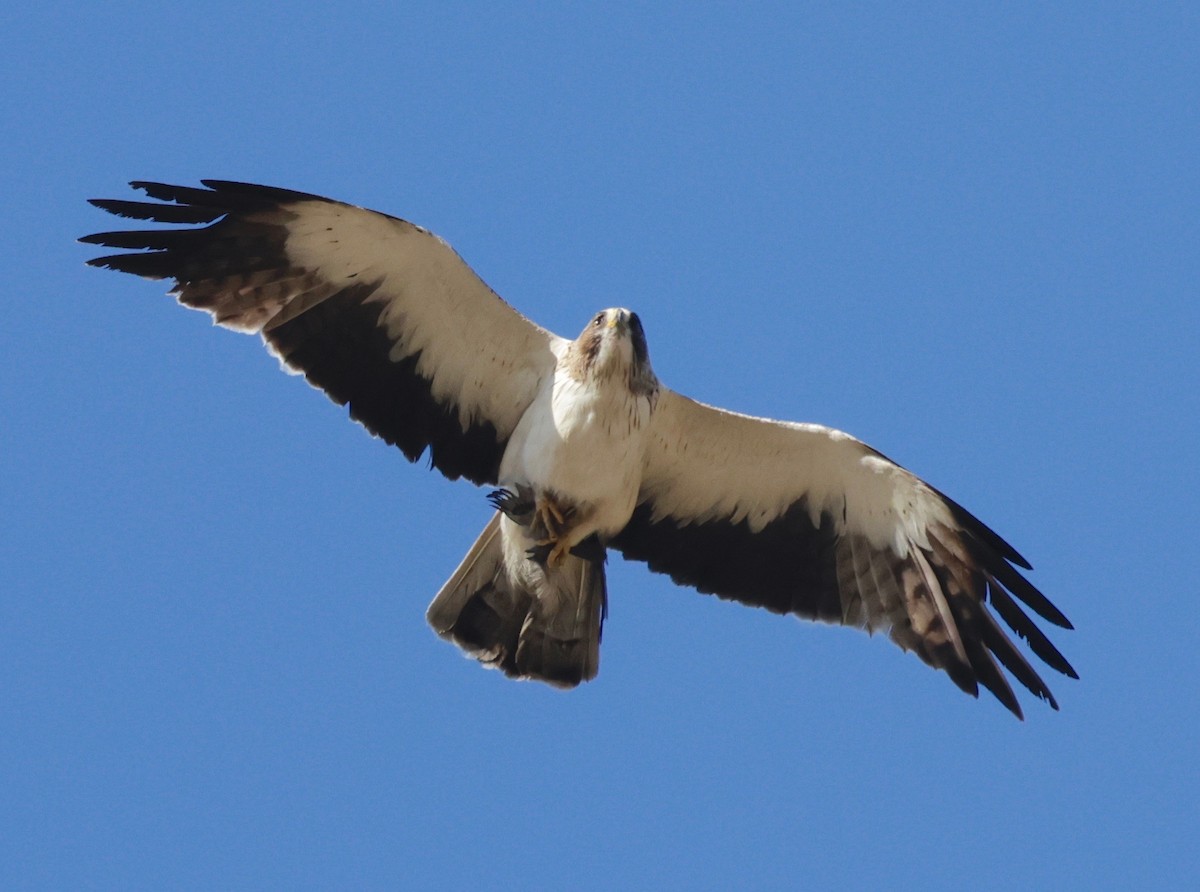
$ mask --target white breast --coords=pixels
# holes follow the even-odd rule
[[[559,374],[543,388],[515,429],[500,466],[500,485],[527,484],[539,492],[548,490],[590,509],[589,528],[611,536],[623,528],[634,508],[641,480],[646,429],[650,414],[650,400],[633,396],[623,382],[610,379],[602,384],[582,384],[566,374]]]

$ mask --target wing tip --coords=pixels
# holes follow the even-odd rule
[[[216,193],[233,194],[281,203],[287,203],[301,201],[317,201],[334,203],[333,199],[307,192],[234,180],[202,178],[199,183]]]

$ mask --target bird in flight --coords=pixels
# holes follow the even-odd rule
[[[222,180],[203,180],[201,188],[134,181],[152,201],[95,199],[90,203],[117,216],[170,226],[97,233],[80,241],[122,250],[87,262],[148,278],[172,280],[179,303],[208,312],[222,327],[261,335],[271,353],[349,411],[349,416],[415,462],[423,453],[447,477],[489,486],[496,513],[428,608],[427,619],[439,635],[506,675],[569,688],[596,676],[607,601],[605,562],[609,548],[699,591],[780,613],[883,633],[976,697],[981,684],[1020,719],[1023,713],[1004,671],[1057,710],[1054,696],[996,616],[1045,664],[1075,679],[1076,673],[1025,610],[1068,630],[1069,620],[1019,572],[1031,566],[1013,547],[953,500],[852,436],[820,425],[755,418],[705,405],[666,388],[653,372],[643,325],[634,311],[611,307],[592,316],[572,341],[539,327],[502,300],[437,236],[402,219],[303,192]]]

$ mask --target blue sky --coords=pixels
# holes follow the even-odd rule
[[[1200,313],[1200,13],[1186,4],[711,4],[612,4],[182,5],[117,3],[87,9],[46,3],[4,13],[0,39],[4,375],[0,376],[0,884],[9,889],[466,888],[1188,888],[1198,881],[1200,659],[1193,622]],[[568,695],[483,671],[427,630],[422,611],[489,516],[482,492],[408,464],[246,339],[175,306],[159,285],[84,267],[78,236],[109,225],[84,199],[123,196],[131,178],[190,182],[202,176],[241,179],[317,192],[404,216],[445,236],[498,292],[542,324],[572,335],[602,306],[633,306],[644,320],[657,373],[675,390],[744,412],[831,424],[867,440],[979,514],[1035,563],[1033,578],[1078,627],[1053,636],[1083,679],[1050,678],[1061,713],[1025,696],[1023,724],[990,699],[975,701],[882,638],[785,619],[696,595],[615,557],[600,678]]]

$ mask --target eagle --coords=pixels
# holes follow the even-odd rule
[[[443,239],[403,219],[307,193],[225,180],[202,180],[199,187],[133,181],[150,200],[94,199],[90,203],[117,216],[166,226],[86,235],[81,241],[120,250],[87,263],[173,284],[172,293],[182,305],[208,312],[224,328],[259,335],[287,369],[302,374],[370,432],[415,461],[423,455],[444,476],[488,486],[495,513],[426,611],[433,629],[477,660],[510,676],[569,688],[596,677],[608,596],[605,569],[609,549],[702,592],[771,611],[885,634],[976,698],[981,684],[1019,719],[1024,715],[1005,672],[1056,710],[1051,691],[996,617],[1044,663],[1071,678],[1079,676],[1025,609],[1056,626],[1072,629],[1067,617],[1021,574],[1032,567],[1013,547],[956,502],[858,439],[828,427],[753,417],[705,405],[666,388],[653,371],[643,324],[629,308],[608,308],[592,316],[575,339],[562,338],[530,321],[494,293]]]

